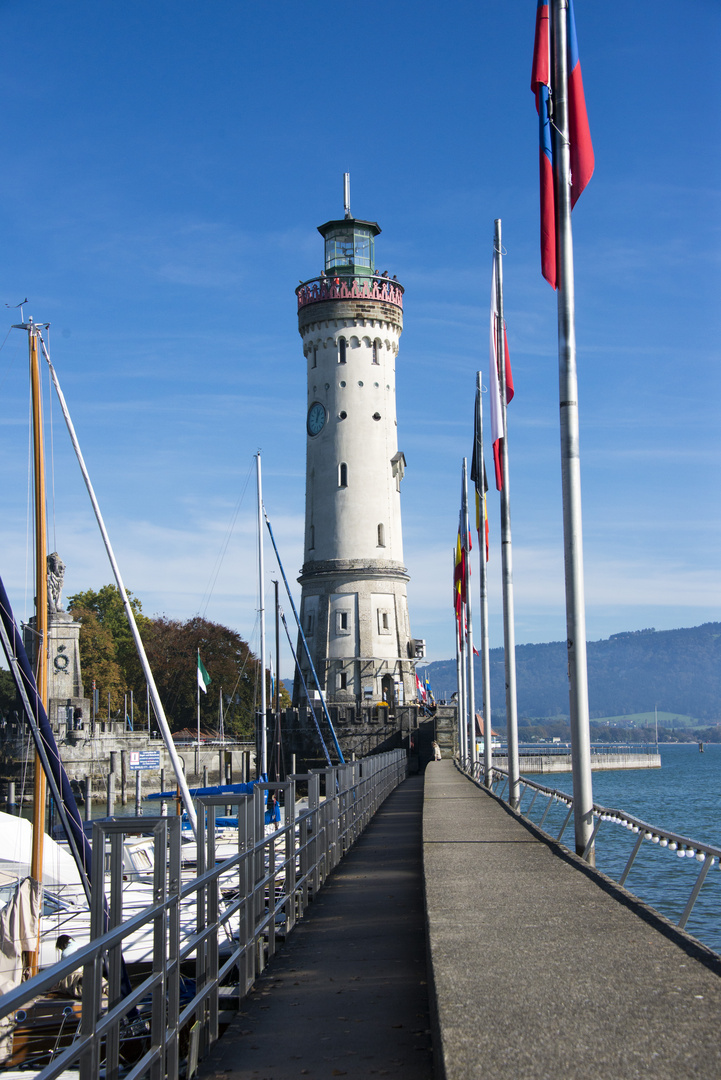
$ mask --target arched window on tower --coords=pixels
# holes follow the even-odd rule
[[[340,337],[338,340],[338,362],[341,364],[346,364],[346,359],[347,343],[345,337]]]
[[[385,547],[385,532],[383,523],[379,523],[377,527],[377,547]]]
[[[372,348],[372,363],[375,365],[379,365],[380,361],[379,355],[380,347],[380,343],[377,338],[373,343]]]
[[[340,463],[338,473],[338,481],[339,487],[344,488],[348,487],[348,468],[346,463]]]
[[[315,368],[317,367],[317,347],[315,346],[313,347],[312,356],[312,367]]]

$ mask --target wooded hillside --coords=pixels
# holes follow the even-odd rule
[[[589,705],[591,718],[615,717],[653,710],[656,704],[661,711],[689,716],[703,723],[721,722],[721,623],[715,622],[696,627],[657,632],[652,629],[616,634],[607,639],[588,643]],[[565,641],[516,646],[516,655],[519,717],[546,718],[568,716],[568,693]],[[505,686],[503,649],[497,648],[490,651],[492,715],[500,721],[505,718]],[[456,687],[456,661],[439,661],[427,666],[435,698],[449,698]],[[475,657],[476,707],[481,705],[481,659]]]

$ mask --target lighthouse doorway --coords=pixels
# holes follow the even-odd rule
[[[395,705],[395,689],[393,679],[391,675],[384,675],[381,682],[382,696],[382,700],[387,703],[389,707],[393,708]]]

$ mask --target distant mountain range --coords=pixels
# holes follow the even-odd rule
[[[651,629],[614,634],[610,638],[587,643],[590,718],[627,716],[631,714],[653,712],[654,706],[666,713],[677,713],[707,723],[721,722],[721,621],[695,627],[664,631]],[[569,716],[566,642],[516,645],[518,718],[552,718]],[[500,722],[505,720],[505,681],[503,648],[490,650],[492,716]],[[427,668],[435,699],[449,699],[456,688],[456,665],[454,660],[432,662]],[[477,709],[482,705],[481,658],[476,656],[474,664]]]

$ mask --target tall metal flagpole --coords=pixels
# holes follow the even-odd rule
[[[509,472],[508,453],[505,349],[501,220],[495,219],[494,254],[496,265],[496,306],[497,314],[496,337],[496,352],[499,375],[503,437],[502,442],[502,462],[503,484],[501,495],[502,592],[503,596],[505,683],[508,759],[509,801],[512,807],[517,808],[520,796],[515,648],[515,625],[514,616]]]
[[[576,853],[584,852],[592,833],[592,794],[582,539],[579,428],[575,328],[575,299],[571,209],[571,187],[568,107],[568,0],[552,0],[553,126],[553,147],[556,199],[558,277],[559,388],[567,637],[575,837]]]
[[[481,642],[484,734],[484,781],[487,786],[491,783],[492,758],[491,704],[487,580],[487,570],[485,516],[485,473],[483,447],[482,377],[479,370],[476,383],[477,405],[476,411],[477,425],[475,434],[476,444],[474,451],[474,458],[477,477],[476,482],[476,490],[481,492],[479,512],[480,584]]]
[[[467,651],[467,729],[470,748],[469,758],[472,765],[477,761],[475,730],[475,687],[471,592],[470,583],[471,571],[470,552],[466,549],[466,557],[464,561],[467,624],[466,629]],[[470,533],[470,528],[468,508],[468,492],[467,459],[463,458],[463,546],[466,547]]]
[[[461,762],[464,760],[465,754],[464,736],[465,712],[463,688],[464,684],[463,659],[461,640],[461,620],[458,614],[462,615],[462,609],[458,607],[456,575],[458,548],[457,543],[453,553],[454,611],[456,648],[457,686],[457,721],[459,758]]]
[[[260,644],[260,696],[261,700],[260,709],[260,752],[261,764],[260,773],[267,775],[268,770],[267,751],[267,707],[266,674],[265,623],[264,588],[263,510],[262,497],[261,464],[260,450],[256,455],[257,469],[258,529],[258,558],[259,592]]]

